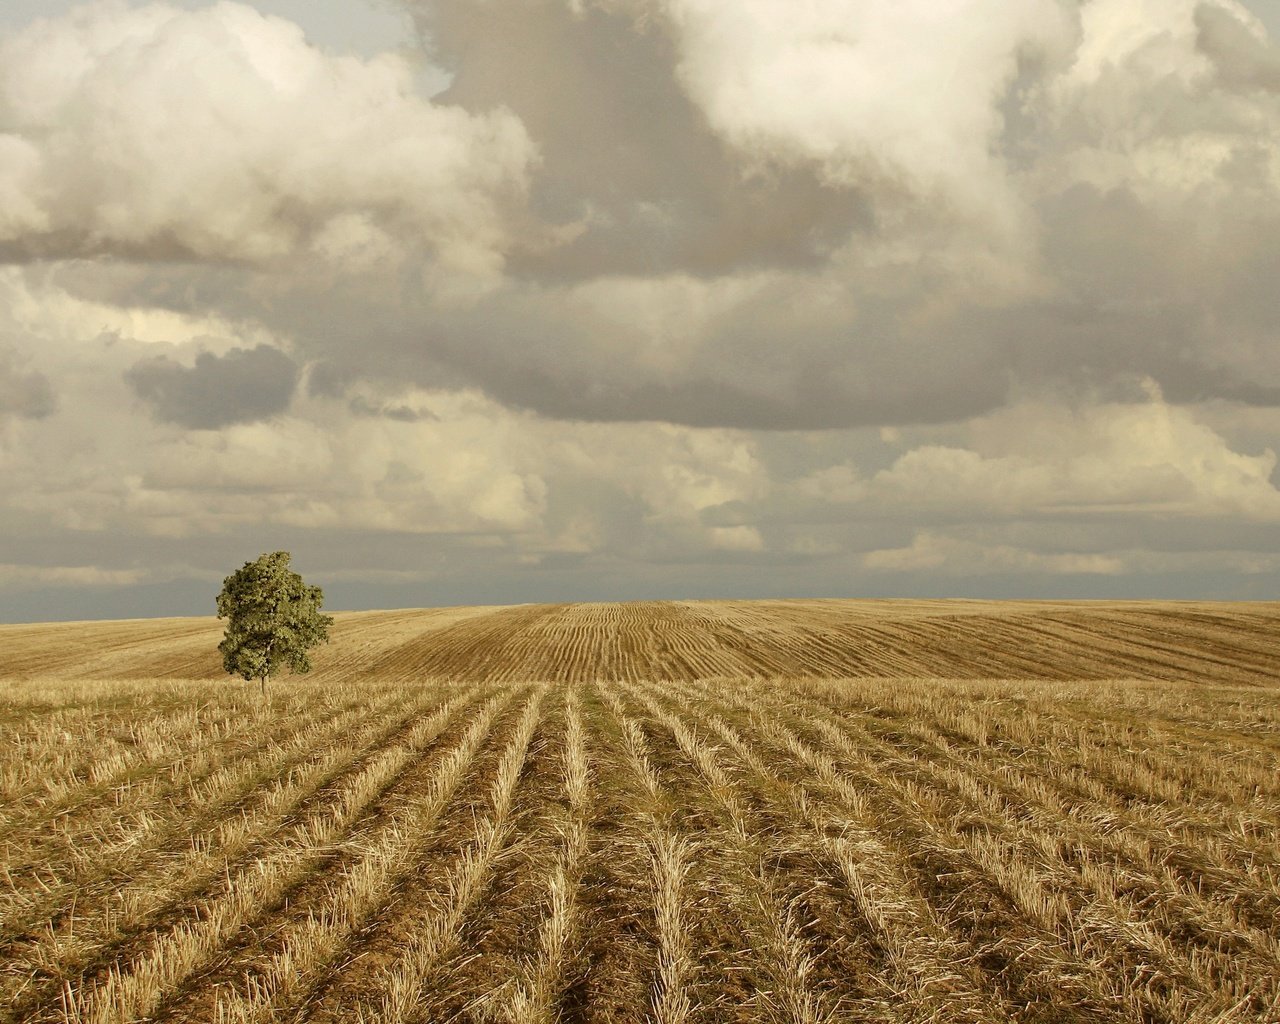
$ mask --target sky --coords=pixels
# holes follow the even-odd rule
[[[656,598],[819,596],[1280,599],[1280,0],[508,0],[92,0],[4,0],[0,31],[0,621],[210,613],[223,576],[264,551],[285,549],[333,608]]]

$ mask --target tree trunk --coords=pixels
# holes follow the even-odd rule
[[[265,654],[265,665],[264,670],[261,676],[261,691],[264,702],[268,703],[266,684],[271,670],[271,655],[274,644],[274,637],[268,641]],[[273,615],[277,609],[273,608]]]

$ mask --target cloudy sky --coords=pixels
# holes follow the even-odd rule
[[[210,612],[222,576],[262,551],[284,547],[337,608],[672,596],[885,595],[1278,598],[1280,582],[1280,0],[171,0],[3,0],[0,32],[0,620]]]

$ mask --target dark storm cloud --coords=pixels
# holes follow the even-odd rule
[[[0,347],[0,417],[8,415],[32,419],[39,419],[52,415],[57,405],[52,385],[48,378],[42,373],[23,369],[14,353]]]
[[[1280,56],[1275,47],[1260,39],[1232,12],[1214,4],[1202,4],[1195,11],[1195,21],[1198,32],[1197,43],[1202,52],[1213,61],[1218,75],[1225,84],[1238,89],[1259,89],[1280,91]]]
[[[1128,189],[1078,185],[1045,200],[1041,209],[1046,263],[1061,287],[1054,302],[1028,304],[993,316],[993,329],[1012,339],[1021,332],[1025,339],[1017,349],[1017,368],[1025,379],[1083,383],[1092,388],[1114,380],[1146,375],[1161,384],[1168,398],[1182,402],[1219,398],[1254,405],[1280,405],[1280,352],[1275,344],[1274,279],[1280,268],[1280,216],[1245,202],[1220,205],[1212,231],[1203,230],[1202,212],[1193,208],[1159,215]]]
[[[158,420],[194,429],[216,429],[232,424],[266,419],[288,408],[299,376],[297,364],[286,355],[267,345],[251,349],[232,349],[224,357],[205,352],[197,356],[194,366],[189,368],[166,356],[140,361],[127,371],[125,379]]]
[[[556,224],[581,223],[581,234],[563,245],[516,252],[509,265],[513,273],[546,279],[577,279],[609,274],[655,274],[678,270],[708,275],[761,266],[816,265],[853,230],[870,227],[871,210],[859,191],[824,184],[815,168],[746,168],[714,133],[679,84],[673,42],[658,22],[592,6],[578,12],[561,0],[535,0],[498,6],[461,0],[444,0],[420,15],[438,58],[455,73],[453,84],[436,99],[478,113],[502,106],[515,112],[538,145],[541,160],[532,198],[537,213]]]
[[[411,423],[438,420],[437,416],[429,410],[391,402],[373,402],[362,396],[356,396],[348,402],[348,409],[354,416],[381,418],[398,422]]]
[[[496,303],[483,320],[458,321],[436,332],[432,355],[506,404],[561,418],[584,420],[660,420],[688,425],[790,430],[881,424],[945,422],[988,410],[1003,401],[1009,381],[1003,370],[1004,348],[957,321],[950,338],[920,338],[902,330],[897,304],[879,299],[848,308],[802,310],[807,292],[802,282],[784,278],[706,326],[695,345],[672,345],[669,365],[660,369],[639,365],[629,355],[645,347],[646,338],[625,322],[565,312],[549,301]]]
[[[314,364],[308,369],[306,387],[307,394],[312,397],[342,398],[354,377],[353,371],[341,369],[331,362],[322,361]]]

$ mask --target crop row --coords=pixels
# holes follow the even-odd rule
[[[827,1022],[1264,1022],[1280,1008],[1280,869],[1276,852],[1278,723],[1255,690],[1160,691],[1121,685],[1071,690],[1027,683],[949,684],[731,680],[657,683],[633,680],[371,688],[357,705],[324,686],[299,689],[275,724],[230,757],[215,727],[189,758],[209,771],[141,775],[126,832],[93,841],[97,792],[66,805],[87,830],[81,857],[51,861],[47,875],[24,877],[20,858],[41,844],[13,822],[4,926],[6,1020],[119,1024],[140,1019],[245,1024],[281,1020],[415,1024],[455,1018],[535,1024],[574,1020]]]

